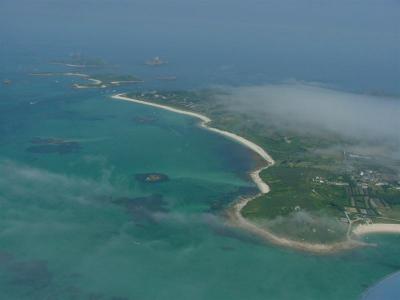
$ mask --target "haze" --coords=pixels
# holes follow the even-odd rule
[[[225,0],[205,1],[117,0],[51,0],[1,0],[0,5],[0,34],[1,38],[0,61],[12,58],[16,50],[26,54],[27,60],[31,60],[33,55],[36,59],[44,61],[77,52],[92,56],[100,56],[115,64],[123,64],[125,69],[131,71],[147,59],[158,55],[170,60],[173,73],[182,78],[180,85],[194,87],[216,84],[238,85],[243,84],[262,84],[292,79],[328,83],[356,91],[382,90],[388,93],[399,93],[400,37],[398,22],[400,18],[400,2],[395,0],[337,1],[288,0],[252,1]]]

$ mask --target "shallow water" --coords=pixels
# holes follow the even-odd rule
[[[399,236],[375,236],[367,238],[379,246],[327,256],[317,256],[281,248],[264,243],[245,232],[228,226],[220,212],[240,194],[255,192],[255,187],[245,174],[255,166],[252,154],[240,145],[197,127],[196,120],[189,117],[135,104],[110,100],[111,90],[74,90],[69,86],[77,79],[60,77],[34,78],[22,72],[14,74],[12,85],[2,87],[0,94],[0,288],[3,299],[282,299],[357,299],[367,287],[386,275],[399,270]],[[79,145],[71,148],[60,146],[31,151],[36,145],[32,138],[58,138]],[[135,173],[160,172],[169,176],[169,181],[151,184],[136,181]],[[149,117],[147,122],[139,121],[144,117]]]
[[[337,1],[321,5],[308,1],[276,0],[270,1],[163,1],[1,0],[0,9],[0,299],[194,299],[359,299],[366,289],[386,276],[400,270],[400,237],[392,235],[366,237],[378,246],[327,256],[317,256],[267,244],[245,232],[229,227],[222,215],[223,209],[239,195],[255,192],[255,186],[245,174],[255,166],[254,155],[240,145],[197,127],[193,118],[130,103],[111,100],[109,96],[117,92],[145,89],[184,89],[208,87],[217,84],[233,86],[256,85],[293,80],[323,83],[351,91],[375,91],[398,95],[398,3],[378,3],[374,1]],[[135,75],[145,80],[144,84],[112,90],[73,90],[70,85],[82,79],[70,77],[31,77],[28,72],[77,71],[48,64],[50,60],[66,58],[71,53],[102,57],[112,65],[97,71]],[[169,176],[168,182],[148,184],[135,180],[136,173],[159,172]],[[150,68],[143,62],[158,55],[170,62],[166,67]],[[39,138],[64,140],[56,145],[42,145]],[[157,81],[157,76],[177,76],[177,81]],[[2,85],[3,79],[12,79],[12,85]]]

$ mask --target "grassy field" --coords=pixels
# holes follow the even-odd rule
[[[286,165],[278,165],[265,170],[261,175],[262,179],[269,184],[271,188],[271,192],[250,202],[245,208],[243,212],[246,217],[262,217],[273,218],[279,215],[285,216],[297,210],[304,209],[310,211],[324,211],[327,213],[343,216],[343,212],[342,207],[349,204],[345,191],[343,187],[313,182],[313,179],[318,176],[323,176],[327,178],[334,175],[327,171],[315,168],[301,167],[290,167]]]

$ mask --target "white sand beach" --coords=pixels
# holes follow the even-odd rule
[[[102,81],[97,79],[92,78],[88,78],[88,80],[92,81],[95,85],[101,85],[102,83]]]
[[[359,225],[353,229],[352,233],[359,236],[368,234],[379,233],[395,233],[400,234],[400,224],[390,224],[377,223],[373,224],[365,224]]]
[[[110,84],[115,85],[128,84],[141,83],[145,82],[142,80],[124,80],[120,81],[111,81]]]
[[[62,64],[69,67],[83,68],[87,66],[85,65],[75,64],[71,64],[67,63],[66,64]]]
[[[68,76],[73,76],[86,78],[90,77],[89,75],[81,73],[67,72],[68,73],[63,73],[63,75]]]
[[[88,76],[82,76],[80,77],[84,77],[88,80],[92,82],[92,84],[88,85],[75,83],[74,85],[73,83],[73,87],[77,89],[82,89],[99,88],[105,88],[108,86],[104,84],[103,83],[102,81],[97,79],[91,78]],[[80,73],[69,73],[72,74],[78,74]],[[86,74],[79,74],[81,75],[85,75]],[[79,75],[74,75],[77,76]]]

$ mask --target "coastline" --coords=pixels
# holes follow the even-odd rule
[[[92,82],[92,85],[88,85],[75,83],[73,85],[74,88],[78,89],[82,89],[99,88],[106,88],[107,86],[103,84],[103,82],[102,81],[91,77],[87,75],[88,76],[81,76],[86,74],[78,74],[82,77],[83,77]],[[77,76],[79,75],[74,75]]]
[[[103,81],[95,78],[90,77],[89,75],[78,73],[63,73],[63,75],[70,76],[77,76],[82,77],[92,82],[92,83],[88,85],[76,83],[72,86],[77,89],[101,88],[106,88],[108,84],[103,83]],[[121,81],[112,81],[108,83],[110,87],[110,85],[114,86],[118,86],[124,84],[141,83],[145,81],[137,80],[123,80]]]
[[[228,212],[228,216],[233,224],[250,232],[268,241],[277,245],[292,248],[298,250],[323,254],[327,254],[362,246],[369,245],[361,241],[354,240],[349,237],[344,241],[327,244],[302,242],[281,237],[264,228],[260,227],[243,217],[241,211],[250,201],[262,195],[270,192],[270,186],[261,179],[260,174],[262,171],[275,164],[273,158],[262,148],[258,145],[236,134],[212,127],[208,125],[212,120],[206,116],[198,113],[175,108],[169,106],[131,98],[122,93],[111,96],[114,99],[127,101],[150,106],[185,115],[191,116],[201,120],[200,126],[210,131],[215,132],[231,139],[243,145],[259,155],[268,164],[250,172],[250,176],[252,180],[256,185],[260,193],[254,196],[239,199]],[[359,226],[354,229],[356,235],[360,235],[375,232],[372,228],[355,231]],[[400,232],[400,224],[398,230],[394,232]],[[387,231],[378,231],[381,232],[389,232]],[[386,225],[393,225],[391,224],[383,224]]]
[[[118,85],[116,86],[123,84],[138,83],[142,83],[145,81],[141,80],[121,80],[119,81],[111,81],[110,84],[114,85]]]

